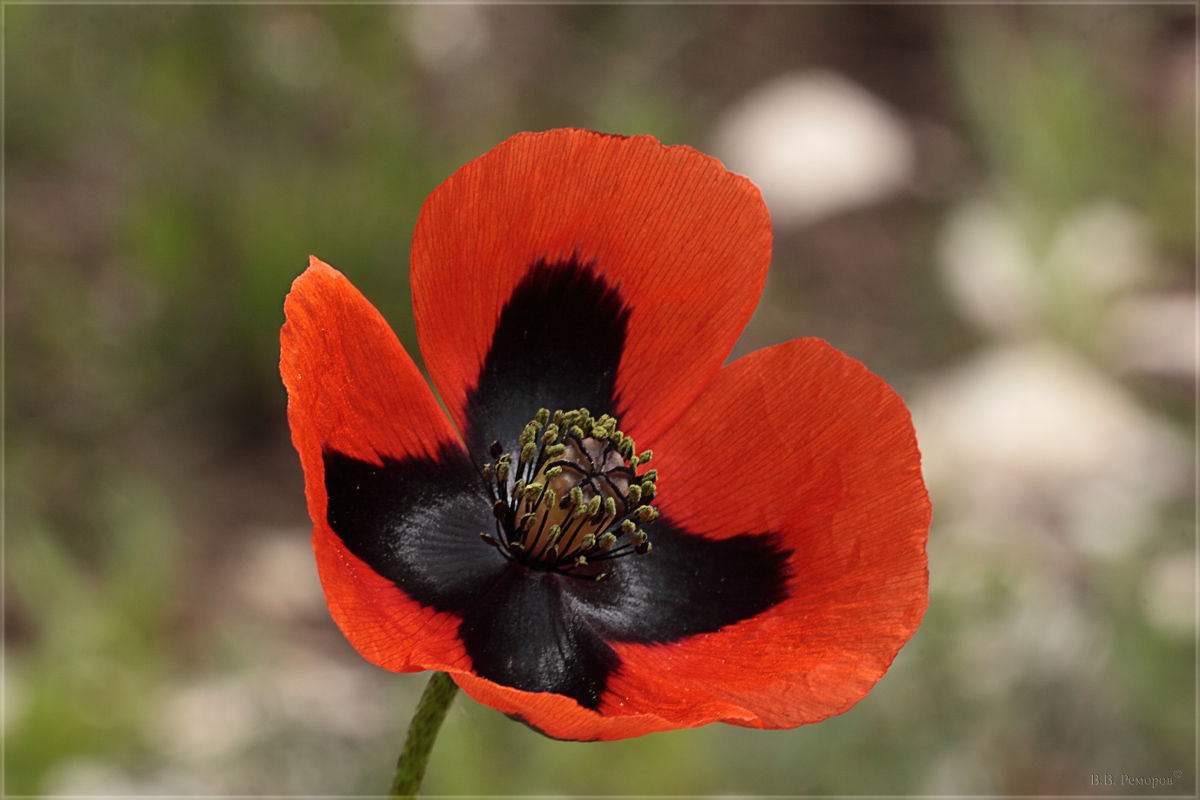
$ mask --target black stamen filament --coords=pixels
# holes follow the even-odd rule
[[[658,512],[649,504],[655,495],[656,469],[639,475],[636,470],[651,460],[650,450],[637,455],[632,439],[616,429],[616,420],[607,415],[594,420],[586,409],[566,412],[542,409],[523,431],[518,442],[516,463],[500,442],[494,442],[488,452],[494,461],[480,471],[495,509],[495,535],[480,532],[482,538],[509,559],[529,567],[589,580],[606,580],[614,574],[591,565],[633,554],[645,554],[652,550],[647,534],[636,525],[654,520]]]

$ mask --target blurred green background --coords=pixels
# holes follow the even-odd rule
[[[892,382],[912,406],[936,513],[930,540],[931,599],[926,621],[873,692],[846,715],[790,732],[763,732],[718,725],[602,745],[553,742],[460,695],[452,709],[426,778],[428,794],[1195,794],[1195,684],[1195,8],[1187,5],[1001,6],[676,5],[374,6],[5,5],[5,628],[3,792],[10,794],[381,794],[426,676],[387,674],[356,656],[328,618],[312,563],[302,477],[288,434],[277,362],[283,298],[312,253],[342,270],[383,313],[419,363],[406,270],[411,233],[423,198],[454,169],[518,131],[573,125],[694,145],[759,181],[774,215],[776,247],[766,295],[734,355],[798,336],[821,335]]]

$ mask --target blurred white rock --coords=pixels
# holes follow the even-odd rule
[[[1149,532],[1161,504],[1184,488],[1189,474],[1187,448],[1182,435],[1169,424],[1146,413],[1120,385],[1070,351],[1045,341],[991,349],[939,379],[913,402],[914,422],[931,491],[952,499],[944,506],[966,516],[960,527],[989,529],[1002,539],[1011,531],[1048,530],[1063,534],[1074,547],[1085,554],[1114,558],[1127,554]]]
[[[169,691],[160,706],[160,714],[155,726],[155,744],[174,762],[188,766],[221,761],[233,757],[263,735],[264,716],[258,689],[248,674],[241,674],[209,679]]]
[[[417,61],[425,68],[437,72],[446,72],[473,62],[488,52],[491,38],[488,23],[481,7],[473,4],[445,3],[424,3],[408,6],[396,6],[397,20],[404,29]]]
[[[1112,309],[1108,317],[1103,347],[1118,368],[1146,373],[1189,378],[1196,376],[1198,365],[1198,298],[1193,293],[1175,293],[1131,295],[1120,300]]]
[[[297,723],[313,729],[355,739],[370,740],[387,732],[391,719],[388,703],[389,684],[383,674],[365,662],[345,664],[312,652],[288,658],[287,666],[273,671],[265,682],[262,693],[273,718],[282,721],[281,727],[286,729]]]
[[[340,48],[335,34],[324,20],[306,9],[287,9],[267,18],[262,30],[258,54],[260,63],[265,72],[286,88],[299,91],[314,89],[325,85],[334,79],[341,63]]]
[[[245,554],[238,562],[238,569],[232,577],[233,595],[241,606],[265,617],[284,622],[313,617],[324,618],[328,615],[307,528],[252,530]]]
[[[1111,636],[1107,626],[1087,614],[1062,586],[1026,581],[1002,612],[988,619],[978,619],[963,631],[955,646],[956,674],[964,694],[982,697],[1008,695],[1019,681],[1031,679],[1090,681],[1099,678],[1111,653]]]
[[[985,332],[999,336],[1019,334],[1031,328],[1039,314],[1037,267],[1021,233],[1009,216],[996,204],[988,200],[980,199],[964,203],[952,213],[942,233],[939,245],[939,259],[943,280],[955,306],[962,316]]]
[[[964,203],[951,213],[940,236],[938,255],[944,285],[959,314],[987,335],[1010,340],[1050,332],[1074,341],[1095,342],[1101,334],[1111,306],[1148,279],[1153,272],[1154,256],[1142,216],[1114,201],[1102,200],[1079,207],[1057,224],[1046,246],[1035,252],[1028,233],[1017,221],[1023,211],[1014,199],[1008,208],[984,196]]]
[[[1153,254],[1143,218],[1134,211],[1113,201],[1103,200],[1081,207],[1068,216],[1059,226],[1046,257],[1046,266],[1063,291],[1084,293],[1097,298],[1106,298],[1133,288],[1153,271]]]
[[[1158,630],[1176,637],[1196,636],[1196,579],[1197,573],[1196,554],[1188,552],[1178,552],[1160,556],[1150,564],[1142,581],[1141,593],[1144,599],[1144,611],[1149,622]]]
[[[841,75],[820,71],[784,74],[757,88],[723,113],[714,132],[714,151],[731,170],[746,175],[760,187],[775,224],[781,226],[803,223],[883,200],[905,185],[914,168],[914,144],[906,124],[884,102]]]

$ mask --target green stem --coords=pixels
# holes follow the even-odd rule
[[[426,686],[410,725],[403,750],[398,760],[390,795],[391,800],[413,800],[421,789],[430,753],[450,704],[458,691],[458,687],[447,673],[435,672]]]

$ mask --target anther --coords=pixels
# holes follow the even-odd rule
[[[492,506],[497,521],[497,535],[480,534],[485,543],[504,548],[506,557],[523,566],[583,579],[607,580],[615,573],[611,569],[598,574],[593,566],[588,568],[588,557],[610,560],[650,551],[649,537],[637,524],[651,522],[659,515],[648,503],[657,495],[655,470],[638,475],[638,467],[650,460],[652,453],[648,450],[638,455],[633,439],[617,429],[618,421],[607,413],[594,419],[586,408],[568,411],[540,409],[533,420],[523,427],[514,452],[506,452],[498,440],[488,450],[494,461],[481,469],[492,497],[499,497]],[[630,537],[626,546],[618,546],[622,536]]]

